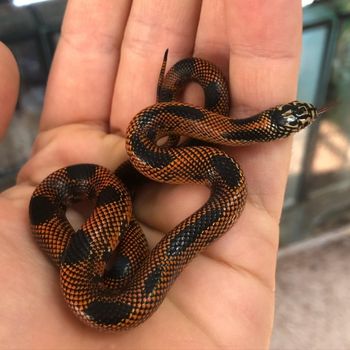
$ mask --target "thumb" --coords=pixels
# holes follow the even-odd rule
[[[17,65],[15,60],[12,54],[8,48],[0,41],[0,141],[5,134],[5,133],[12,116],[16,103],[18,95],[19,87],[19,73]]]

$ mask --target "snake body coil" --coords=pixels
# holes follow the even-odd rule
[[[270,109],[246,119],[238,120],[229,118],[229,95],[225,80],[219,70],[209,62],[198,58],[183,59],[172,67],[164,78],[166,56],[162,66],[158,87],[158,103],[141,111],[131,122],[127,132],[126,147],[132,165],[145,176],[156,181],[176,184],[189,183],[203,184],[211,188],[210,199],[197,211],[166,234],[150,253],[146,239],[133,216],[130,194],[123,182],[103,167],[91,164],[78,164],[61,169],[48,176],[34,191],[30,204],[30,216],[33,234],[41,247],[52,259],[59,269],[61,286],[65,300],[76,315],[92,326],[110,330],[128,329],[145,321],[159,306],[178,275],[193,257],[230,228],[243,210],[247,193],[243,174],[238,164],[224,152],[207,144],[230,145],[240,145],[270,141],[288,136],[311,123],[318,113],[312,105],[296,101]],[[78,231],[74,231],[65,216],[66,207],[74,201],[94,198],[96,203],[93,213]],[[201,108],[175,101],[184,86],[193,79],[202,86],[205,96],[205,107]],[[187,136],[200,141],[180,143],[180,136]],[[160,147],[157,140],[168,135],[168,141]]]

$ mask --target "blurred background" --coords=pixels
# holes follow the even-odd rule
[[[277,295],[276,318],[271,349],[350,349],[350,253],[350,70],[350,0],[303,0],[304,21],[302,62],[300,74],[298,99],[314,103],[319,107],[330,105],[330,110],[315,124],[295,137],[292,160],[281,226],[281,245],[277,273]],[[0,191],[13,185],[18,170],[28,157],[38,126],[48,72],[59,36],[62,19],[66,4],[66,0],[12,0],[0,0],[0,39],[11,48],[17,60],[21,74],[21,91],[14,118],[6,136],[0,143]]]

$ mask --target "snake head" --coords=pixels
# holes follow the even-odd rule
[[[312,104],[296,101],[294,101],[287,104],[281,105],[276,107],[272,115],[272,118],[277,125],[278,125],[279,129],[284,129],[285,133],[288,134],[299,131],[312,123],[316,119],[317,115],[317,109]]]

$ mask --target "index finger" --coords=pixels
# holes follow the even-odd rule
[[[56,51],[49,77],[41,122],[41,129],[45,130],[72,123],[87,123],[102,127],[108,131],[109,125],[109,119],[114,82],[118,66],[120,46],[122,41],[125,25],[128,17],[131,0],[69,0],[64,17],[61,35]]]

